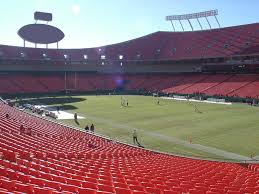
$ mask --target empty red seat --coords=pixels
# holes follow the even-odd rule
[[[57,190],[57,191],[61,191],[61,186],[60,185],[61,183],[53,181],[45,181],[45,187],[53,188]]]
[[[64,184],[60,184],[61,190],[63,191],[67,191],[75,193],[79,192],[78,191],[78,187],[73,185]]]
[[[12,162],[16,162],[17,157],[16,159],[16,153],[15,152],[6,150],[7,151],[3,151],[3,158]]]
[[[182,194],[182,192],[169,190],[164,190],[164,194]]]
[[[144,191],[144,187],[142,186],[133,185],[129,185],[129,187],[131,190],[140,191]]]
[[[40,178],[32,177],[30,177],[30,183],[33,184],[38,185],[40,187],[44,187],[45,185],[45,180]]]
[[[114,187],[111,186],[98,184],[97,188],[98,186],[98,190],[102,191],[111,192],[111,193],[114,192]]]
[[[74,185],[80,187],[82,186],[82,182],[80,180],[72,179],[68,179],[70,178],[66,179],[68,184]]]
[[[96,194],[96,190],[88,188],[84,188],[80,187],[78,189],[78,193],[81,194]]]
[[[90,182],[86,181],[82,181],[81,184],[82,182],[82,187],[86,188],[97,189],[97,184],[95,183]]]
[[[115,193],[118,194],[131,194],[131,190],[123,188],[115,188]]]
[[[0,186],[5,189],[6,189],[11,192],[14,191],[15,191],[16,187],[15,189],[15,181],[12,181],[4,179],[0,179]]]
[[[156,188],[147,187],[146,190],[148,192],[154,194],[161,194],[162,193],[160,189]]]
[[[7,194],[8,192],[8,190],[3,188],[0,188],[0,194]]]
[[[5,168],[0,166],[0,176],[7,177],[7,172]]]
[[[148,192],[142,191],[132,191],[132,194],[150,194]]]
[[[119,188],[128,188],[128,185],[124,183],[121,183],[115,182],[113,183],[114,187]]]
[[[34,192],[34,193],[41,194],[52,194],[53,190],[54,189],[47,188],[43,188],[35,187],[33,188]]]

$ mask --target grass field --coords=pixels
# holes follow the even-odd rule
[[[51,106],[60,105],[64,111],[73,113],[77,112],[79,116],[83,116],[87,119],[79,120],[79,127],[84,128],[86,124],[94,123],[96,128],[96,132],[103,134],[112,138],[132,144],[132,129],[137,128],[139,141],[147,148],[168,152],[201,157],[218,158],[224,158],[211,153],[195,149],[189,146],[185,146],[175,142],[175,140],[184,140],[188,143],[191,138],[192,144],[199,144],[250,157],[251,154],[259,156],[259,107],[253,107],[243,104],[226,105],[199,103],[194,103],[202,113],[195,112],[194,106],[187,102],[183,102],[171,100],[160,100],[160,105],[157,105],[155,97],[139,96],[123,96],[123,98],[128,100],[130,106],[126,107],[121,106],[121,96],[110,96],[80,96],[47,98],[37,99],[38,103]],[[73,120],[64,120],[65,123],[78,126]]]

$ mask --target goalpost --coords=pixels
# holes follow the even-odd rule
[[[65,72],[64,75],[64,90],[66,94],[77,90],[77,72]]]

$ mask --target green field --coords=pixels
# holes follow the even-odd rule
[[[80,96],[66,97],[38,98],[36,103],[52,106],[60,105],[62,110],[73,113],[77,112],[81,116],[87,118],[79,121],[79,125],[72,120],[67,120],[61,121],[68,124],[83,128],[88,124],[94,123],[96,128],[96,132],[124,142],[132,144],[132,129],[137,128],[139,141],[147,148],[178,154],[202,157],[225,159],[211,151],[203,151],[192,147],[193,144],[199,144],[203,145],[248,157],[252,154],[258,157],[259,153],[259,107],[252,107],[245,104],[222,105],[216,104],[182,102],[173,100],[161,100],[159,105],[154,97],[140,96],[123,96],[123,98],[128,100],[130,106],[126,107],[121,106],[121,96]],[[186,144],[179,143],[178,140],[185,140]],[[195,112],[194,103],[200,112]]]

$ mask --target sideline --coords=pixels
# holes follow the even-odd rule
[[[233,104],[230,102],[219,102],[204,100],[187,99],[183,98],[166,97],[160,97],[161,99],[170,100],[186,101],[193,102],[201,102],[215,104],[231,105]]]

